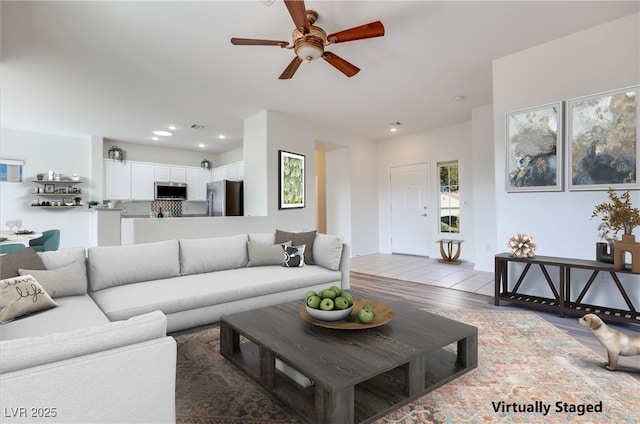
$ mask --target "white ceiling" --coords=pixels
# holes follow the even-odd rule
[[[316,25],[331,33],[381,19],[387,32],[383,37],[337,44],[326,48],[363,69],[350,79],[322,60],[302,64],[292,80],[277,79],[293,57],[293,51],[271,46],[232,46],[230,37],[263,38],[289,41],[294,25],[282,0],[268,6],[265,1],[249,1],[151,2],[59,2],[1,1],[1,13],[0,124],[5,128],[72,136],[101,136],[113,140],[198,150],[197,143],[204,143],[208,152],[222,152],[241,146],[244,119],[266,109],[287,113],[370,139],[389,138],[389,123],[401,121],[399,135],[469,120],[473,108],[492,103],[492,60],[640,11],[639,1],[499,1],[495,2],[421,1],[306,1],[307,9],[315,9],[320,15]],[[171,124],[179,126],[174,136],[153,142],[151,131],[166,128]],[[191,124],[205,125],[205,129],[191,130]],[[451,99],[459,94],[466,98],[460,103]],[[217,139],[219,133],[229,136],[224,142]]]

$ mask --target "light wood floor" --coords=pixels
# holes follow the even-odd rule
[[[494,305],[493,297],[481,294],[461,291],[453,289],[359,273],[351,272],[351,285],[353,289],[361,289],[381,297],[404,302],[419,308],[442,309],[512,310],[528,310],[534,312],[602,357],[604,365],[606,357],[606,352],[590,330],[581,326],[577,322],[577,316],[561,318],[557,315],[547,312],[516,306],[510,306],[503,303],[499,306]],[[620,357],[617,372],[624,372],[640,381],[640,355],[631,357]],[[627,334],[640,336],[640,326],[633,324],[616,324],[608,323],[609,326]]]

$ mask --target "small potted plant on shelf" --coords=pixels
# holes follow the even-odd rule
[[[44,173],[39,173],[36,175],[36,179],[39,181],[42,181],[44,178]]]
[[[93,208],[91,207],[95,206],[99,204],[99,202],[92,200],[87,202],[88,208]]]
[[[114,145],[113,147],[112,145],[108,151],[108,154],[109,158],[113,160],[117,160],[122,162],[124,158],[124,151],[120,148],[119,147]]]

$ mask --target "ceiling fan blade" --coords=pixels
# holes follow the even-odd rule
[[[327,40],[332,43],[337,43],[364,39],[382,36],[385,34],[385,29],[381,21],[377,21],[371,23],[334,33],[327,36]]]
[[[271,40],[258,39],[244,38],[231,38],[231,43],[234,45],[275,45],[283,47],[289,44],[287,41]]]
[[[305,5],[303,0],[283,0],[292,18],[295,25],[298,30],[305,34],[309,33],[310,29]]]
[[[325,52],[322,56],[327,62],[343,73],[348,77],[351,77],[357,74],[360,70],[359,68],[331,52]]]
[[[279,79],[289,79],[293,77],[298,68],[302,62],[302,60],[298,56],[294,56],[293,60],[290,63],[279,77]]]

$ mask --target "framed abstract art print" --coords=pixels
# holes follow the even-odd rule
[[[638,91],[639,85],[612,91],[568,100],[567,120],[568,166],[569,190],[606,190],[610,187],[616,189],[638,189],[638,159],[640,158],[638,144]]]
[[[506,192],[537,191],[562,191],[562,136],[563,132],[562,119],[562,101],[507,113],[506,118],[507,158]]]

